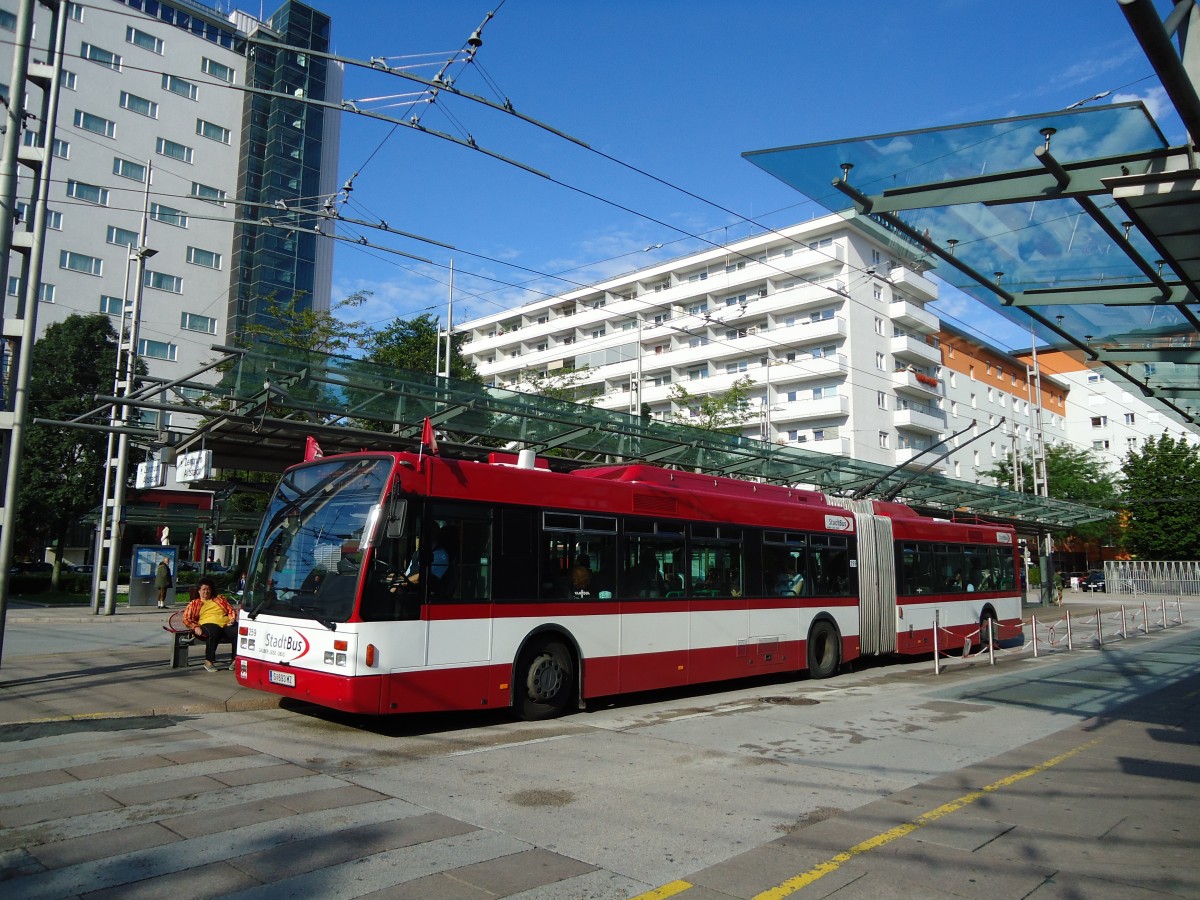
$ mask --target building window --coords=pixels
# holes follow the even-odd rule
[[[105,188],[73,180],[68,180],[67,187],[67,193],[68,197],[107,207],[109,199],[109,191]]]
[[[150,51],[159,55],[163,55],[164,49],[164,45],[162,40],[154,35],[131,26],[127,26],[126,33],[126,41],[136,46]]]
[[[225,144],[229,144],[231,135],[228,129],[202,119],[197,119],[196,124],[196,133],[208,139]]]
[[[191,187],[191,196],[222,206],[225,206],[226,193],[224,190],[200,183],[192,182]]]
[[[187,263],[213,269],[221,269],[222,259],[221,254],[211,251],[189,246],[187,249]]]
[[[166,90],[191,100],[197,100],[198,94],[198,89],[196,84],[177,76],[164,73],[162,76],[162,88]]]
[[[886,360],[885,355],[881,352],[875,352],[875,364],[877,369],[881,371],[886,371]]]
[[[1092,429],[1093,428],[1101,428],[1107,426],[1107,416],[1095,416],[1090,419]]]
[[[156,221],[182,228],[188,228],[188,218],[185,212],[159,203],[150,203],[150,218]]]
[[[181,315],[181,328],[185,330],[196,331],[212,334],[217,334],[217,322],[216,318],[184,312]]]
[[[603,328],[591,331],[591,336],[594,340],[605,336],[605,329]]]
[[[741,361],[726,364],[726,374],[734,374],[748,371],[748,363],[745,359]]]
[[[147,270],[144,277],[144,286],[154,289],[178,294],[182,294],[182,278],[164,273]]]
[[[890,436],[888,432],[884,431],[880,431],[878,434],[879,447],[882,449],[888,449],[890,444]]]
[[[107,229],[107,235],[106,239],[108,244],[121,245],[130,248],[135,248],[138,244],[139,237],[138,232],[109,225]]]
[[[1107,440],[1094,440],[1092,444],[1092,448],[1097,451],[1108,450],[1110,446],[1110,442]]]
[[[1127,448],[1132,451],[1136,449],[1137,443],[1137,437],[1128,437],[1126,440]]]
[[[158,118],[158,103],[145,98],[123,91],[120,93],[120,107],[150,118]]]
[[[38,300],[42,302],[47,302],[51,303],[55,302],[55,297],[56,289],[54,284],[39,283],[38,294]],[[23,280],[17,276],[9,276],[7,292],[11,296],[20,296],[23,292]]]
[[[60,71],[59,82],[61,88],[65,90],[69,90],[73,91],[77,90],[77,77],[75,73],[68,70],[64,69]]]
[[[121,56],[83,41],[80,51],[80,57],[117,71],[121,71],[122,63]]]
[[[140,339],[138,343],[138,352],[140,356],[157,359],[175,361],[177,357],[177,348],[175,344],[147,339]]]
[[[877,406],[881,409],[887,409],[887,394],[880,390],[877,394]]]
[[[1136,420],[1135,414],[1130,412],[1124,414],[1124,425],[1134,425]]]
[[[235,70],[217,61],[204,57],[202,60],[202,70],[205,74],[230,84],[234,84],[236,75]]]
[[[113,166],[113,174],[143,183],[146,181],[146,166],[138,163],[123,159],[115,156]]]
[[[169,158],[191,164],[193,157],[193,149],[185,145],[160,137],[156,141],[156,153]]]
[[[78,3],[68,1],[66,4],[69,18],[80,23],[84,21],[84,7]]]
[[[876,283],[873,287],[873,299],[878,301],[882,299],[882,287]]]
[[[875,317],[874,321],[875,323],[875,331],[877,335],[884,336],[885,334],[885,324],[883,319],[879,317]]]
[[[692,368],[688,370],[688,379],[691,381],[701,380],[708,377],[708,370],[707,366]]]
[[[708,311],[707,303],[690,305],[687,312],[692,315],[702,315]]]
[[[60,268],[97,276],[102,275],[103,264],[101,259],[72,251],[62,250],[60,254]]]
[[[122,298],[109,295],[101,295],[100,302],[100,312],[110,315],[121,316],[126,303]]]
[[[115,123],[105,118],[76,109],[74,119],[75,126],[87,131],[105,136],[114,139],[116,127]]]

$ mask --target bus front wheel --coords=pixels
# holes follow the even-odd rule
[[[823,619],[815,622],[811,627],[807,644],[808,666],[810,677],[815,679],[831,677],[836,673],[840,662],[840,638],[836,628],[830,621]]]
[[[559,716],[566,710],[571,698],[575,679],[573,659],[569,649],[559,641],[549,640],[535,643],[522,655],[518,670],[518,711],[524,720],[540,720]]]

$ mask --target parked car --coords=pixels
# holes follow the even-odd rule
[[[1080,583],[1080,588],[1086,592],[1106,592],[1106,582],[1104,573],[1100,571],[1093,571],[1088,573]]]
[[[94,570],[93,564],[82,564],[72,567],[71,571],[77,574],[85,575],[89,575],[93,574]]]
[[[12,565],[10,569],[10,574],[33,573],[50,573],[53,569],[53,565],[49,563],[40,561],[30,561],[28,562],[17,562]]]

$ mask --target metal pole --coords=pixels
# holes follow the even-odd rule
[[[115,615],[116,599],[125,513],[125,499],[129,450],[129,435],[123,430],[118,436],[118,444],[112,517],[112,539],[109,550],[104,609],[104,615]],[[152,161],[148,160],[142,215],[138,245],[131,253],[136,262],[136,279],[131,317],[129,345],[126,356],[124,395],[132,393],[137,371],[138,345],[146,260],[157,252],[146,246],[148,225],[149,190],[152,174]],[[125,403],[121,408],[121,424],[127,428],[133,407]]]
[[[1033,655],[1036,659],[1039,655],[1038,650],[1037,623],[1036,615],[1031,615],[1031,627],[1033,635]]]
[[[1068,610],[1065,616],[1067,639],[1067,647],[1069,651],[1073,651],[1073,638],[1070,615]]]
[[[46,216],[66,22],[66,3],[53,6],[52,41],[48,54],[51,64],[48,77],[41,66],[38,79],[43,91],[41,114],[43,123],[41,152],[34,183],[32,236],[24,273],[23,308],[19,309],[20,336],[5,326],[1,337],[15,377],[6,378],[0,410],[12,411],[3,456],[6,472],[4,493],[0,501],[0,652],[2,656],[20,479],[28,410],[33,347],[37,332],[37,317],[46,225]],[[14,56],[2,157],[0,163],[0,294],[5,295],[15,222],[11,214],[16,208],[16,176],[23,125],[23,101],[27,80],[34,11],[34,0],[20,0],[14,34]],[[0,324],[11,320],[0,296]]]
[[[1149,634],[1148,608],[1147,601],[1143,600],[1142,604],[1143,620],[1143,624],[1142,626],[1144,633]]]
[[[938,632],[939,628],[939,614],[937,610],[934,611],[933,634],[933,646],[935,666],[935,675],[940,674],[940,660]]]
[[[1102,618],[1100,609],[1096,608],[1095,612],[1096,616],[1096,623],[1097,639],[1099,647],[1103,647],[1104,643],[1102,625]]]
[[[1128,639],[1127,623],[1125,606],[1121,605],[1121,635],[1123,639]]]
[[[445,377],[450,378],[452,370],[452,344],[453,322],[454,260],[451,258],[449,266],[449,291],[446,336]]]
[[[107,585],[107,580],[102,578],[104,552],[116,538],[116,527],[110,502],[112,498],[116,440],[115,432],[110,432],[107,437],[103,493],[93,565],[91,606],[93,614],[99,614],[101,606],[100,599],[102,584]],[[114,370],[114,396],[120,396],[123,379],[123,363],[121,351],[126,345],[126,325],[129,303],[129,285],[132,257],[127,255],[127,261],[122,299],[121,317],[118,334],[118,346]],[[110,425],[115,428],[122,424],[120,407],[114,403],[110,409]]]
[[[1167,619],[1166,604],[1165,595],[1161,599],[1162,621],[1163,622],[1162,626],[1165,631],[1167,624]]]

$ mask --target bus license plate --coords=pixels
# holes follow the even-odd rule
[[[271,670],[269,672],[269,682],[275,684],[290,687],[295,687],[295,677],[294,673]]]

